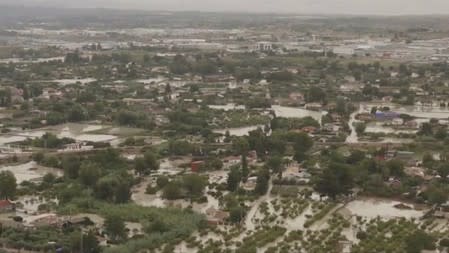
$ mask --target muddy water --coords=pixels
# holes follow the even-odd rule
[[[368,198],[365,199],[361,199],[350,202],[344,207],[353,215],[359,216],[367,218],[374,218],[378,217],[385,218],[397,218],[401,217],[406,218],[419,218],[423,216],[425,212],[424,210],[416,210],[412,209],[408,210],[395,208],[395,205],[403,203],[398,201],[378,199]]]
[[[53,168],[44,167],[39,165],[38,166],[36,162],[33,161],[23,164],[8,166],[6,166],[0,167],[0,171],[11,171],[15,176],[18,184],[19,184],[25,181],[36,180],[38,180],[42,178],[45,174],[50,173],[51,173],[57,176],[62,176],[63,172],[60,170]]]
[[[246,107],[243,105],[237,105],[233,103],[228,103],[230,104],[222,105],[208,105],[208,106],[210,109],[221,110],[227,111],[232,110],[245,110]]]
[[[292,118],[300,118],[309,117],[309,116],[321,123],[321,120],[322,116],[327,114],[327,112],[325,111],[320,112],[308,110],[306,109],[293,107],[289,107],[273,105],[272,108],[277,116],[279,117]]]
[[[250,132],[258,129],[259,128],[263,129],[265,127],[262,125],[253,125],[255,126],[241,127],[237,128],[233,128],[214,130],[213,132],[222,134],[224,135],[228,131],[231,136],[247,136],[249,133]]]

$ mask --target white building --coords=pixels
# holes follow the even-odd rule
[[[273,49],[273,44],[270,42],[265,41],[261,41],[256,44],[255,49],[257,51],[272,51]]]

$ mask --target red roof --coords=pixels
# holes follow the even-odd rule
[[[11,206],[13,204],[8,200],[0,200],[0,208],[3,208]]]

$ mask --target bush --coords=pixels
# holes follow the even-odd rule
[[[439,243],[440,246],[445,247],[449,247],[449,238],[443,238]]]

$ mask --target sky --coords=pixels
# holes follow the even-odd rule
[[[430,14],[449,14],[449,0],[0,0],[0,3],[29,5],[40,6],[48,6],[76,8],[102,8],[150,10],[185,11],[242,12],[259,12],[282,13],[317,14],[388,15],[411,15],[415,14],[419,15]]]

